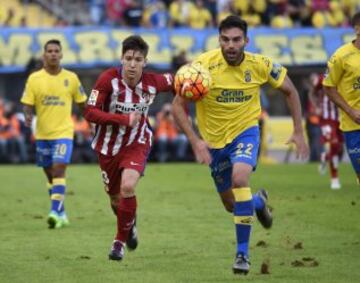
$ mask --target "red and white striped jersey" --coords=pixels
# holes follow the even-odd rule
[[[96,129],[92,144],[92,148],[101,154],[113,156],[117,154],[121,148],[132,145],[144,145],[151,146],[152,132],[149,125],[148,116],[149,107],[152,103],[156,95],[161,92],[173,92],[173,76],[168,73],[164,74],[148,73],[144,72],[138,84],[133,88],[126,84],[121,75],[121,68],[112,68],[103,72],[99,77],[89,97],[84,116],[89,121],[96,124]],[[134,128],[128,127],[129,119],[128,114],[135,111],[142,113],[142,118]]]
[[[323,75],[319,75],[315,81],[314,83],[315,93],[321,109],[321,114],[320,116],[321,120],[333,121],[337,121],[339,120],[339,116],[337,107],[330,99],[325,93],[322,84],[324,77]]]

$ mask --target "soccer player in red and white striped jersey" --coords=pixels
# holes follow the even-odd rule
[[[317,109],[317,113],[320,115],[321,138],[321,142],[323,146],[323,151],[321,154],[321,163],[318,171],[324,175],[327,163],[329,164],[331,179],[331,189],[340,189],[341,187],[338,176],[338,170],[339,160],[343,152],[343,136],[341,131],[339,128],[339,116],[337,107],[329,98],[325,93],[322,84],[324,76],[321,74],[312,74],[311,78],[313,87],[310,92],[310,97]]]
[[[134,35],[125,39],[122,44],[121,67],[108,69],[100,75],[90,95],[85,112],[85,118],[96,125],[95,135],[92,144],[93,149],[97,152],[104,184],[111,201],[111,206],[117,218],[117,232],[109,256],[113,260],[119,260],[123,258],[125,244],[130,249],[135,249],[137,245],[135,218],[137,205],[135,192],[135,188],[144,170],[151,146],[152,134],[148,119],[149,108],[158,92],[173,92],[173,76],[169,74],[159,74],[143,72],[147,62],[148,44],[139,36]]]

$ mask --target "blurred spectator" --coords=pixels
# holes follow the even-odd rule
[[[140,27],[142,23],[143,8],[141,3],[140,0],[130,0],[132,1],[128,1],[128,6],[124,11],[123,17],[125,25],[131,27]]]
[[[88,163],[96,161],[96,156],[93,151],[91,147],[92,138],[91,127],[89,123],[79,114],[73,115],[74,129],[74,141],[73,162],[77,163],[81,163],[83,162]]]
[[[288,4],[287,0],[269,0],[267,7],[265,19],[265,23],[270,25],[271,27],[276,28],[288,28],[293,26],[293,23],[289,14],[288,8]]]
[[[21,131],[21,123],[16,114],[16,107],[14,103],[10,102],[5,104],[4,111],[4,117],[8,120],[9,124],[7,133],[8,137],[8,153],[7,151],[9,161],[13,163],[24,163],[28,162],[28,156],[27,147],[25,142],[25,138]]]
[[[193,7],[193,3],[187,0],[174,0],[170,5],[169,7],[170,21],[169,23],[171,27],[182,27],[187,26],[189,19],[191,8]]]
[[[185,135],[179,132],[171,112],[172,110],[172,106],[169,102],[163,105],[163,106],[161,111],[157,114],[156,121],[155,137],[156,143],[156,157],[159,162],[165,162],[169,160],[173,160],[180,161],[185,160],[186,155],[186,151],[188,147],[188,141]]]
[[[202,0],[195,0],[195,5],[191,7],[188,20],[189,26],[190,27],[194,29],[203,29],[209,27],[213,25],[212,17],[210,12],[204,5],[204,1]]]
[[[211,14],[212,20],[213,25],[216,25],[217,11],[217,1],[215,0],[204,0],[205,7],[208,9]]]
[[[105,0],[88,0],[89,2],[90,16],[92,24],[99,25],[104,23],[104,18],[105,4]]]
[[[26,163],[28,160],[27,150],[24,137],[20,132],[21,127],[20,122],[15,114],[15,104],[7,102],[5,103],[2,99],[0,102],[0,162],[10,162],[14,163],[21,162]]]
[[[168,26],[169,20],[169,14],[165,5],[162,1],[158,0],[156,0],[148,4],[143,15],[143,21],[145,26],[151,28],[165,28]]]
[[[311,25],[310,18],[310,11],[306,5],[306,0],[288,0],[287,10],[289,15],[289,16],[296,27],[303,26],[307,26]]]
[[[111,25],[123,25],[124,21],[123,17],[124,15],[124,11],[129,8],[129,6],[130,0],[106,0],[106,8],[107,22]]]
[[[234,0],[233,3],[234,8],[238,15],[239,15],[247,22],[249,26],[257,26],[262,24],[262,15],[265,13],[267,5],[265,0],[252,0],[254,1],[246,0]]]
[[[5,19],[2,25],[6,27],[8,27],[13,25],[13,21],[15,17],[15,11],[11,8],[7,10],[7,14]]]
[[[218,12],[217,19],[216,18],[217,23],[219,23],[228,16],[232,14],[236,14],[236,12],[232,4],[232,1],[225,1],[227,2],[222,5],[219,4],[221,2],[218,2]]]

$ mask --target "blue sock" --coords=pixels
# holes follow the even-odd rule
[[[235,200],[234,209],[234,221],[236,229],[237,247],[237,255],[242,254],[248,256],[249,244],[252,223],[253,219],[254,205],[252,199],[251,191],[249,187],[243,188],[234,188],[233,192]]]
[[[263,208],[265,204],[262,198],[257,194],[253,194],[252,197],[253,203],[255,210],[259,210],[263,209]]]
[[[54,178],[53,180],[53,184],[51,198],[51,210],[57,212],[58,214],[63,213],[64,209],[64,201],[66,185],[65,180],[64,178]]]

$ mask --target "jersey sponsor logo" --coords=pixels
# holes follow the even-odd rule
[[[139,113],[144,113],[148,110],[149,106],[148,104],[142,103],[131,103],[117,102],[116,105],[116,110],[117,112],[126,113],[130,113],[136,111],[141,112]]]
[[[208,69],[210,70],[208,71],[214,70],[212,69],[218,68],[224,64],[222,63],[217,63],[219,64],[210,65]]]
[[[47,95],[41,100],[42,105],[49,106],[64,106],[65,104],[65,102],[60,100],[60,97],[52,95]]]
[[[270,75],[274,80],[278,80],[282,72],[282,67],[281,65],[277,63],[273,63],[271,73],[270,71]]]
[[[360,77],[358,77],[357,80],[353,85],[353,89],[355,90],[359,90],[360,88]]]
[[[96,104],[99,93],[99,91],[94,89],[92,90],[87,103],[88,105],[95,106]]]
[[[145,101],[146,103],[151,104],[153,102],[155,95],[150,93],[143,92],[141,95],[141,96]]]
[[[216,101],[222,103],[233,103],[244,102],[249,100],[253,97],[250,95],[245,95],[243,91],[241,90],[223,90],[220,95],[216,97]]]

